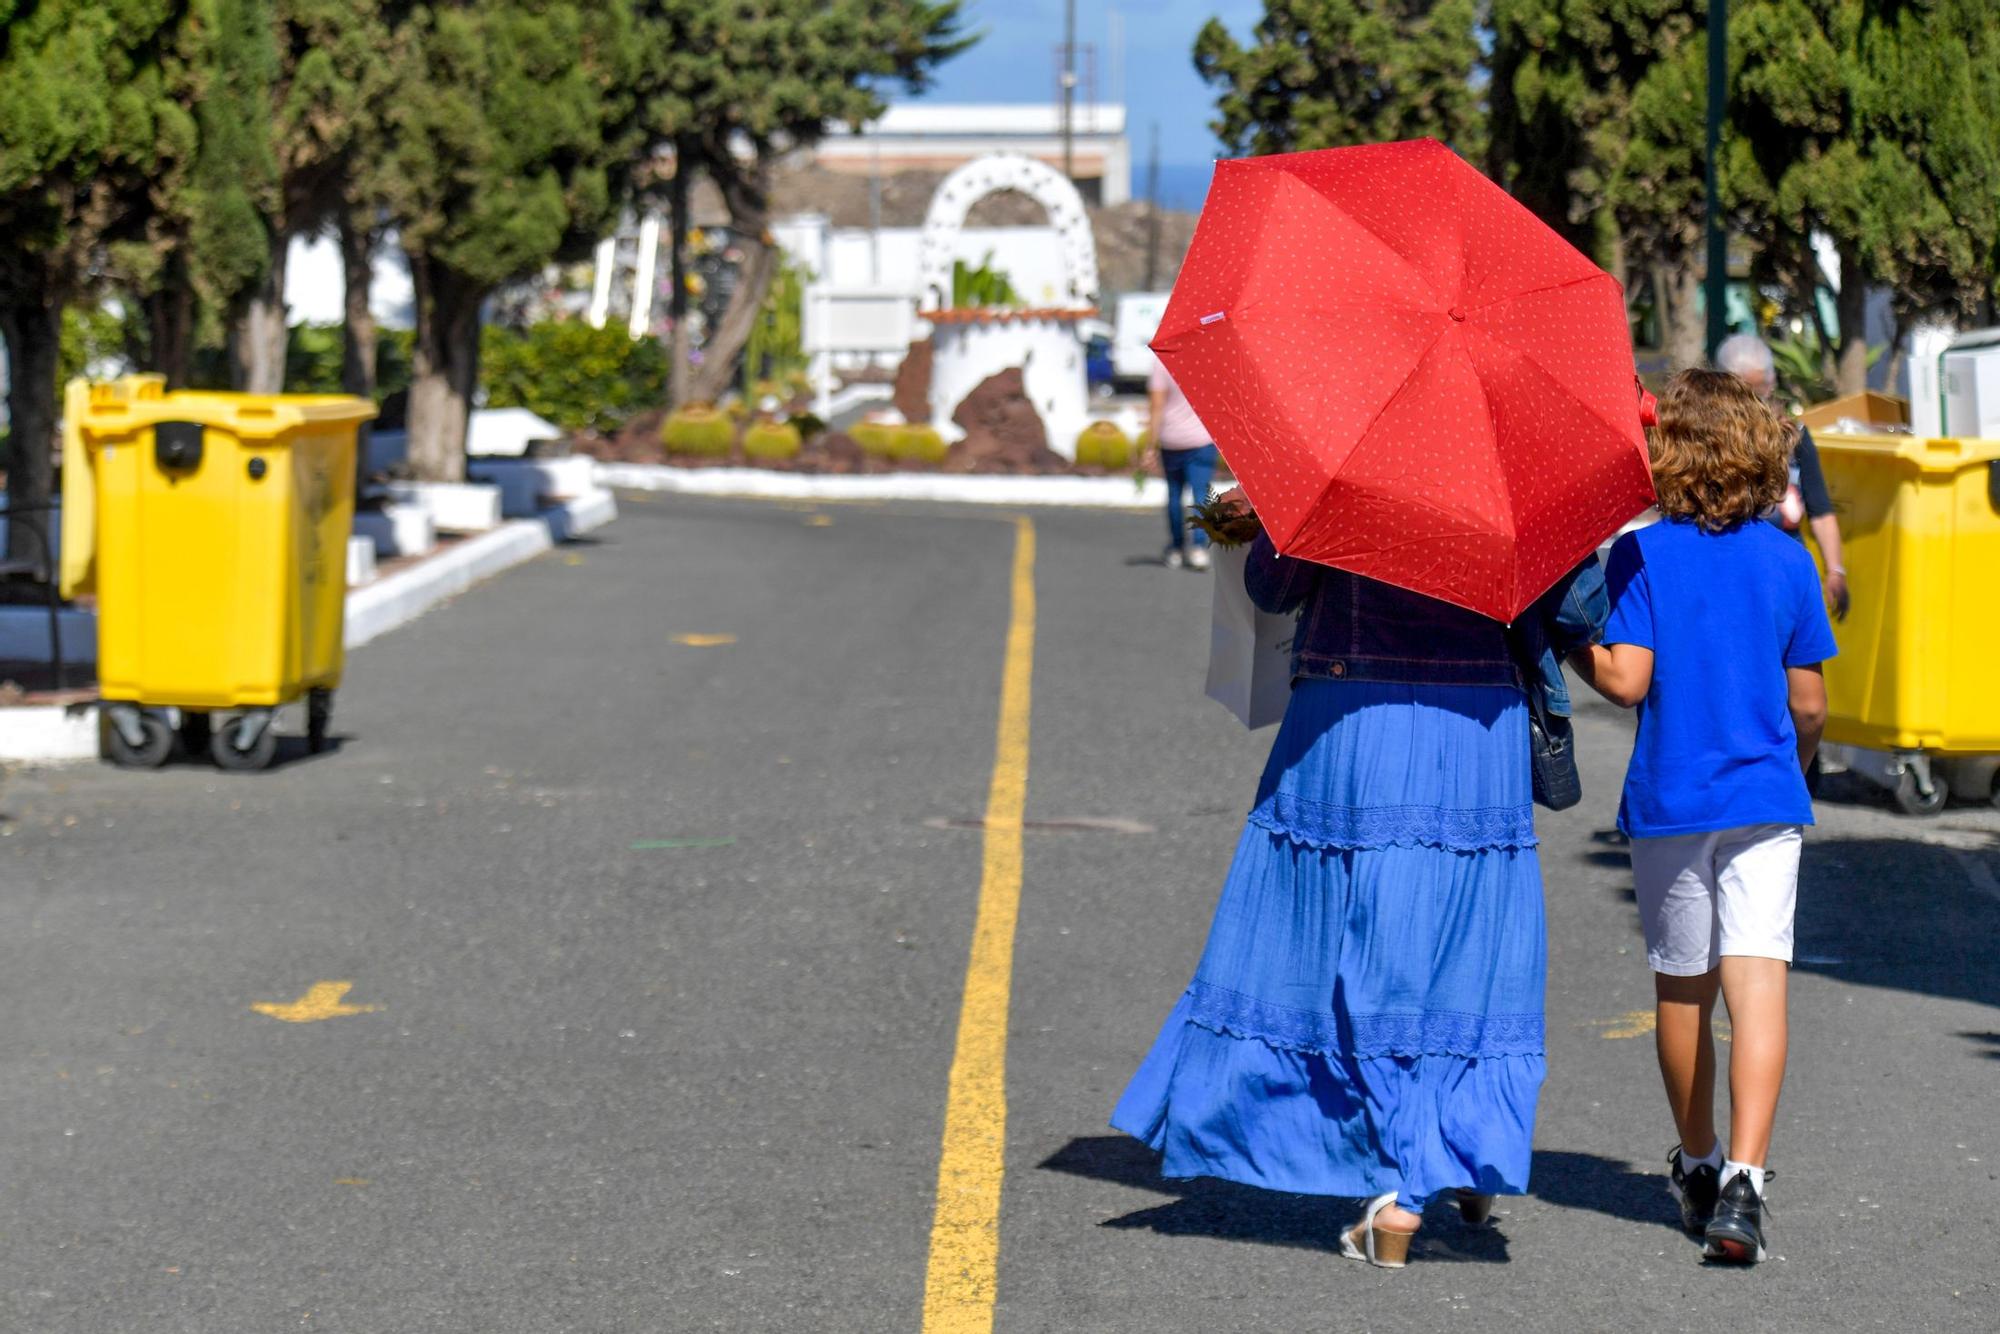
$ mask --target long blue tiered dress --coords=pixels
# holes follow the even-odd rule
[[[1393,1190],[1409,1210],[1449,1187],[1518,1194],[1527,1187],[1536,1103],[1544,1075],[1545,918],[1532,815],[1525,701],[1513,687],[1397,684],[1302,679],[1295,688],[1231,866],[1197,973],[1118,1103],[1111,1124],[1163,1152],[1166,1177],[1212,1176],[1288,1192],[1364,1197]]]

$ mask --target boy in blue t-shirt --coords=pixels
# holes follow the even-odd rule
[[[1630,838],[1635,887],[1656,984],[1658,1056],[1681,1145],[1670,1157],[1670,1184],[1688,1230],[1704,1236],[1708,1259],[1751,1264],[1765,1257],[1762,1209],[1765,1162],[1787,1057],[1786,999],[1802,827],[1814,821],[1804,774],[1818,746],[1826,705],[1821,663],[1837,653],[1815,568],[1805,548],[1759,516],[1782,498],[1788,482],[1791,430],[1733,375],[1692,369],[1674,377],[1662,398],[1650,453],[1663,522],[1621,537],[1611,552],[1607,577],[1613,607],[1602,643],[1574,654],[1572,664],[1606,699],[1639,710],[1637,734],[1623,792],[1618,825]],[[1709,1024],[1719,986],[1732,1018],[1730,1147],[1726,1159],[1714,1130],[1714,1055]]]

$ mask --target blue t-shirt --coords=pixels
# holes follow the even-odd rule
[[[1655,656],[1651,687],[1638,709],[1638,730],[1621,801],[1619,827],[1633,837],[1662,837],[1764,823],[1811,824],[1814,817],[1798,758],[1786,670],[1825,661],[1837,653],[1814,562],[1803,545],[1767,521],[1754,520],[1722,533],[1707,533],[1690,521],[1666,520],[1619,538],[1610,555],[1607,577],[1612,607],[1603,642],[1649,647]]]

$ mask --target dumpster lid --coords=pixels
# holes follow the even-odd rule
[[[143,378],[150,383],[124,383],[94,387],[83,417],[86,428],[100,432],[139,429],[165,421],[192,421],[228,431],[246,441],[275,438],[306,427],[357,424],[377,416],[377,407],[366,399],[345,395],[268,395],[204,391],[163,391],[156,377],[128,377],[135,382]]]
[[[1828,432],[1814,434],[1814,442],[1821,452],[1844,452],[1896,457],[1925,472],[1956,472],[1967,467],[2000,459],[2000,439],[1914,436],[1905,434],[1891,435]]]

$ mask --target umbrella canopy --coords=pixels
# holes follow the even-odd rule
[[[1420,140],[1221,162],[1153,348],[1208,428],[1280,552],[1353,571],[1509,621],[1654,498],[1621,285],[1440,142]]]

